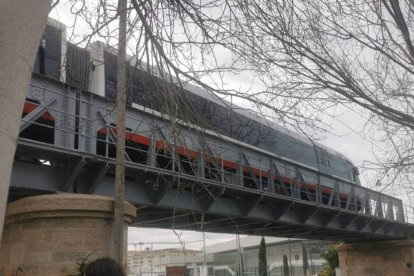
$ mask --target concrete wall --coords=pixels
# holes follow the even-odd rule
[[[0,247],[0,276],[14,275],[20,266],[25,276],[34,275],[50,276],[67,275],[77,275],[79,267],[78,262],[90,255],[88,261],[105,256],[113,256],[112,239],[114,231],[113,226],[113,198],[108,197],[84,195],[65,194],[63,195],[44,195],[25,198],[9,204],[7,208],[5,226]],[[136,212],[135,206],[125,203],[125,245],[127,241],[127,225]]]

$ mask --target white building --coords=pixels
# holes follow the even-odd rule
[[[154,276],[165,276],[166,266],[187,266],[190,275],[199,276],[204,263],[204,255],[202,251],[185,249],[187,250],[172,248],[167,249],[156,250],[128,251],[128,267],[129,275]],[[212,266],[213,255],[205,255],[207,266]]]
[[[274,276],[283,275],[282,266],[283,268],[283,255],[288,256],[288,263],[290,272],[290,276],[303,276],[303,254],[302,243],[306,250],[310,272],[314,275],[321,270],[325,262],[320,255],[327,249],[330,242],[324,241],[294,239],[265,237],[266,245],[267,260],[269,276]],[[215,268],[215,276],[231,276],[238,273],[241,269],[244,276],[258,276],[258,254],[261,237],[257,236],[248,236],[240,238],[239,247],[237,240],[234,240],[206,247],[206,251],[208,255],[213,255],[213,261]],[[219,267],[223,269],[216,269]]]

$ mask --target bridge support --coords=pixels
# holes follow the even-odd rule
[[[79,275],[79,262],[88,257],[88,261],[105,256],[113,256],[112,240],[114,235],[113,224],[113,198],[109,197],[73,194],[31,196],[11,203],[7,206],[5,225],[0,247],[0,275],[14,275],[20,267],[25,275]],[[136,214],[136,208],[129,203],[125,203],[124,232],[124,243],[127,243],[126,234],[128,224]]]
[[[341,276],[366,275],[385,276],[395,276],[414,275],[414,240],[401,240],[399,241],[390,241],[344,244],[335,247],[338,251]]]

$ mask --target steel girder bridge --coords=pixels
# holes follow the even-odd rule
[[[168,116],[143,108],[129,108],[126,114],[126,200],[138,207],[138,216],[133,222],[133,226],[168,228],[242,234],[351,241],[400,239],[408,237],[414,227],[406,218],[401,200],[334,177],[331,187],[309,186],[301,176],[300,165],[295,164],[294,176],[288,182],[279,171],[282,158],[255,147],[236,141],[179,121],[172,122]],[[51,193],[81,193],[114,196],[114,179],[116,118],[113,104],[106,99],[84,91],[80,91],[63,83],[38,75],[33,75],[20,126],[20,134],[14,162],[10,192],[10,201],[28,195]]]

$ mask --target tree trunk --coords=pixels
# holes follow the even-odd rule
[[[285,276],[289,276],[290,272],[289,274],[289,270],[290,268],[289,267],[287,255],[283,255],[283,275]]]
[[[308,273],[309,268],[308,259],[308,254],[304,243],[302,241],[302,255],[303,265],[303,269],[304,275],[307,275]]]
[[[1,113],[0,126],[0,235],[3,230],[5,210],[6,207],[12,167],[20,123],[21,114],[31,75],[36,52],[43,32],[51,4],[51,0],[1,0],[0,7],[0,100],[0,109]]]
[[[266,244],[263,235],[260,243],[258,259],[258,268],[259,276],[266,276],[268,275],[267,266]]]
[[[124,238],[124,214],[125,172],[125,116],[126,94],[126,48],[127,8],[127,0],[119,0],[119,30],[118,45],[117,68],[117,100],[116,104],[117,108],[117,125],[116,158],[115,187],[114,218],[114,259],[119,263],[126,266],[124,258]]]

